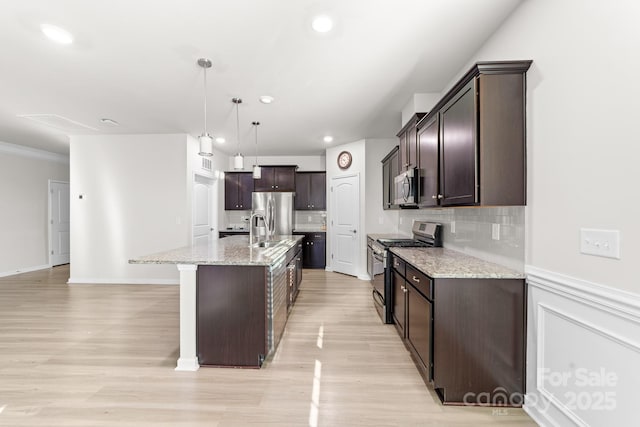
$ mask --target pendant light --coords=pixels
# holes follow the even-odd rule
[[[242,102],[242,98],[233,98],[232,101],[236,106],[237,131],[237,141],[238,149],[237,153],[234,157],[234,170],[244,170],[244,158],[240,151],[240,137],[239,114],[239,106]]]
[[[258,127],[260,124],[260,122],[255,121],[251,123],[254,126],[255,130],[255,163],[253,166],[253,178],[256,179],[261,179],[261,168],[258,163]]]
[[[207,157],[213,156],[213,139],[207,132],[207,81],[206,77],[208,68],[211,68],[212,64],[211,60],[204,58],[199,58],[197,62],[199,66],[204,69],[204,132],[199,137],[199,155]]]

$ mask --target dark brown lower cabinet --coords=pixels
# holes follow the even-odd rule
[[[523,279],[435,279],[434,284],[433,384],[443,403],[484,404],[488,403],[493,406],[522,406],[525,389],[525,340],[526,334],[525,283]]]
[[[526,321],[526,287],[524,279],[480,279],[430,278],[402,259],[394,255],[392,259],[393,265],[393,321],[406,347],[410,352],[425,383],[432,385],[444,404],[498,406],[522,406],[525,391]]]
[[[268,351],[266,315],[267,305],[267,268],[262,266],[214,266],[200,265],[197,271],[197,354],[200,365],[260,367]]]
[[[295,235],[303,235],[302,248],[303,253],[302,260],[304,268],[319,269],[324,269],[326,265],[326,232],[296,232]]]
[[[408,284],[406,288],[407,309],[406,338],[415,360],[422,375],[428,380],[432,380],[431,364],[432,356],[431,352],[432,346],[432,302],[423,295],[412,285]]]
[[[393,272],[393,281],[392,285],[393,297],[392,305],[393,303],[392,315],[395,326],[401,338],[406,338],[405,327],[406,306],[405,293],[406,286],[404,277],[395,269]]]

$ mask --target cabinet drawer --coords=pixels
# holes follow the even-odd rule
[[[392,258],[393,267],[398,273],[404,277],[406,276],[405,271],[405,266],[406,264],[404,260],[394,255]]]
[[[406,278],[408,282],[427,298],[431,300],[433,299],[433,292],[432,279],[427,276],[410,265],[406,265]]]

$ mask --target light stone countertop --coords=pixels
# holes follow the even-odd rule
[[[269,266],[273,265],[303,238],[303,236],[293,235],[274,236],[273,241],[278,239],[279,243],[267,248],[249,247],[249,236],[243,235],[225,237],[221,239],[208,239],[192,245],[166,251],[138,257],[128,260],[132,264],[186,264],[209,265],[256,265]]]
[[[310,228],[304,227],[294,228],[293,231],[295,233],[325,233],[328,231],[325,229],[321,229],[319,225],[318,227],[308,227]]]
[[[397,255],[422,272],[432,278],[489,278],[512,279],[521,279],[525,278],[524,273],[493,263],[476,258],[454,250],[443,248],[407,248],[395,247],[390,249],[392,253]]]

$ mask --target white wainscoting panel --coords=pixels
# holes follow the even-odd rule
[[[527,266],[528,297],[527,348],[527,390],[524,409],[540,424],[548,426],[637,426],[640,397],[640,295],[626,292]]]

